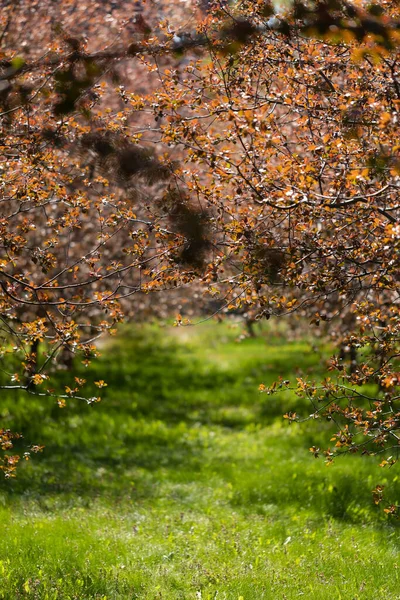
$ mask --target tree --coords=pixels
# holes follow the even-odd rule
[[[63,346],[91,358],[93,337],[121,320],[129,298],[192,285],[218,301],[219,310],[249,309],[259,319],[295,313],[317,325],[323,323],[351,349],[358,348],[359,364],[349,369],[338,359],[331,360],[332,378],[320,384],[298,380],[296,389],[314,404],[313,418],[327,417],[337,422],[336,451],[382,452],[386,457],[382,464],[393,464],[399,447],[398,343],[400,322],[398,306],[399,232],[397,201],[400,171],[397,121],[400,102],[398,59],[399,10],[394,1],[363,7],[358,4],[339,2],[296,3],[288,14],[275,15],[269,2],[209,3],[207,18],[195,28],[178,32],[167,23],[159,23],[153,36],[145,16],[137,17],[131,33],[105,48],[90,49],[85,42],[56,26],[51,49],[46,55],[36,49],[31,57],[14,51],[9,21],[4,21],[2,95],[6,155],[2,227],[1,308],[5,354],[13,338],[21,366],[3,386],[20,387],[31,393],[55,394],[59,399],[81,394],[82,381],[74,382],[61,394],[48,388],[49,366]],[[131,67],[150,70],[145,90],[139,93],[129,76]],[[35,343],[47,342],[39,363]],[[373,395],[364,392],[367,382],[377,386]],[[327,449],[327,461],[335,454]]]
[[[80,356],[86,364],[97,352],[93,343],[100,332],[111,331],[124,316],[146,311],[148,295],[187,284],[195,277],[190,263],[198,264],[206,236],[203,216],[177,185],[173,164],[166,155],[157,156],[149,143],[140,143],[141,133],[131,132],[124,111],[127,101],[121,77],[133,57],[139,64],[138,49],[148,35],[146,18],[140,13],[134,15],[130,41],[125,47],[120,39],[103,51],[96,47],[89,51],[82,39],[70,35],[56,22],[38,41],[34,30],[24,31],[31,4],[22,2],[20,6],[10,5],[3,15],[0,100],[3,134],[1,142],[3,150],[2,175],[0,286],[1,354],[10,358],[4,363],[0,387],[56,398],[61,406],[71,397],[78,397],[90,403],[98,401],[99,397],[87,397],[84,392],[85,380],[71,375],[71,382],[63,389],[57,389],[57,380],[52,379],[53,365],[65,351]],[[63,3],[61,13],[66,20],[76,17],[77,3]],[[12,447],[13,433],[1,429],[0,447],[7,451]],[[7,455],[3,467],[7,475],[13,474],[19,457]],[[46,21],[54,6],[44,1],[35,15]],[[145,72],[147,89],[152,85],[146,70],[138,65],[136,83],[143,83]],[[138,94],[129,106],[138,115],[144,103]],[[100,46],[108,41],[103,33],[96,41]],[[88,13],[85,32],[94,26]]]
[[[328,13],[329,3],[320,3],[312,14],[297,4],[295,14],[269,26],[270,14],[263,3],[240,3],[240,12],[232,12],[230,22],[228,10],[216,11],[208,26],[215,31],[226,31],[226,37],[209,44],[209,60],[200,59],[183,68],[160,70],[164,88],[155,94],[151,104],[164,115],[163,140],[167,145],[184,147],[187,167],[181,174],[187,187],[214,216],[214,241],[219,250],[204,276],[212,295],[225,298],[230,308],[247,307],[258,312],[258,318],[278,317],[296,312],[316,326],[327,322],[330,331],[353,356],[349,366],[338,356],[331,361],[332,376],[319,385],[312,381],[297,380],[295,391],[308,396],[314,408],[312,418],[327,417],[336,423],[335,447],[324,452],[328,461],[341,452],[358,452],[383,455],[382,466],[392,465],[397,460],[400,442],[399,369],[399,205],[400,165],[398,139],[398,118],[400,102],[398,33],[388,25],[399,21],[398,3],[384,3],[384,7],[370,6],[364,13],[347,4],[334,3],[336,11]],[[273,393],[277,386],[267,389],[261,386],[262,391]],[[289,420],[297,420],[297,414],[287,414]],[[320,448],[310,448],[316,457]],[[360,363],[354,364],[357,350]],[[308,15],[313,23],[303,22]],[[303,36],[307,30],[314,38]]]

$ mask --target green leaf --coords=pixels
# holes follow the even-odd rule
[[[12,68],[16,70],[17,71],[21,69],[25,63],[25,62],[24,58],[17,56],[12,59],[11,64]]]

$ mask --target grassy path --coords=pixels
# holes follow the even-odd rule
[[[85,376],[108,381],[101,405],[86,407],[72,402],[65,408],[30,398],[11,396],[3,398],[0,411],[8,426],[24,431],[26,440],[45,443],[46,452],[25,465],[15,481],[0,483],[0,599],[149,599],[238,600],[285,599],[399,600],[400,592],[399,528],[388,521],[372,503],[370,491],[377,483],[391,483],[393,495],[399,492],[397,472],[380,470],[373,461],[352,456],[327,469],[322,461],[314,461],[307,449],[314,442],[324,443],[332,433],[323,422],[287,427],[280,415],[294,406],[306,415],[310,408],[294,396],[271,397],[257,393],[259,383],[270,383],[279,375],[292,379],[297,370],[317,369],[322,375],[325,361],[305,342],[286,343],[283,338],[269,336],[235,342],[238,332],[225,325],[186,330],[182,336],[153,328],[126,333],[104,351],[102,357]]]

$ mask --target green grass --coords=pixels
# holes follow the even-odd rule
[[[357,456],[345,457],[328,468],[307,451],[311,443],[326,444],[333,430],[324,421],[288,426],[281,416],[287,410],[310,413],[307,403],[290,393],[273,396],[258,393],[259,383],[269,384],[280,375],[291,380],[299,373],[325,373],[326,348],[317,353],[307,341],[286,342],[285,336],[264,331],[262,337],[235,342],[241,330],[213,323],[196,328],[164,329],[149,327],[123,330],[119,337],[104,347],[102,357],[87,371],[81,370],[89,380],[106,379],[102,402],[92,407],[72,400],[61,410],[52,399],[39,401],[31,396],[3,395],[0,410],[3,424],[24,433],[24,443],[45,443],[45,452],[22,466],[15,480],[0,482],[0,599],[140,599],[246,600],[303,598],[334,600],[373,599],[392,600],[400,598],[399,528],[372,503],[371,490],[378,483],[387,484],[389,502],[399,498],[398,477],[395,470],[381,470],[373,460]]]

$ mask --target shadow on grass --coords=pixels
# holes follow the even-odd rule
[[[1,414],[8,428],[24,433],[24,439],[16,449],[23,453],[29,443],[45,444],[45,451],[21,468],[17,480],[0,482],[0,493],[5,502],[11,503],[18,498],[32,498],[44,510],[51,510],[55,502],[88,505],[96,498],[141,502],[165,494],[165,481],[175,485],[197,482],[206,486],[213,477],[232,485],[235,491],[223,500],[249,512],[262,513],[276,507],[318,508],[323,514],[342,519],[356,519],[365,516],[362,507],[371,488],[364,484],[368,474],[352,475],[345,470],[334,476],[327,476],[322,467],[310,468],[304,458],[306,445],[315,433],[305,428],[299,435],[288,437],[284,432],[273,439],[261,432],[281,420],[282,413],[293,408],[308,412],[308,403],[290,395],[270,398],[257,392],[259,382],[272,383],[279,374],[288,379],[299,369],[308,370],[314,362],[322,373],[321,361],[303,344],[283,345],[281,341],[247,340],[239,346],[229,339],[216,347],[208,359],[193,345],[183,344],[153,328],[128,330],[105,348],[102,357],[87,370],[79,367],[77,375],[91,381],[102,379],[108,382],[101,404],[90,406],[71,400],[63,410],[52,399],[44,400],[31,396],[10,394],[2,399]],[[256,464],[263,464],[271,456],[275,459],[252,474],[253,465],[247,454],[254,438],[257,449]],[[67,373],[59,372],[58,378],[61,385],[71,384]],[[330,434],[324,428],[318,435],[321,439]],[[221,443],[228,445],[228,451],[221,451]],[[303,457],[296,463],[296,454]]]

